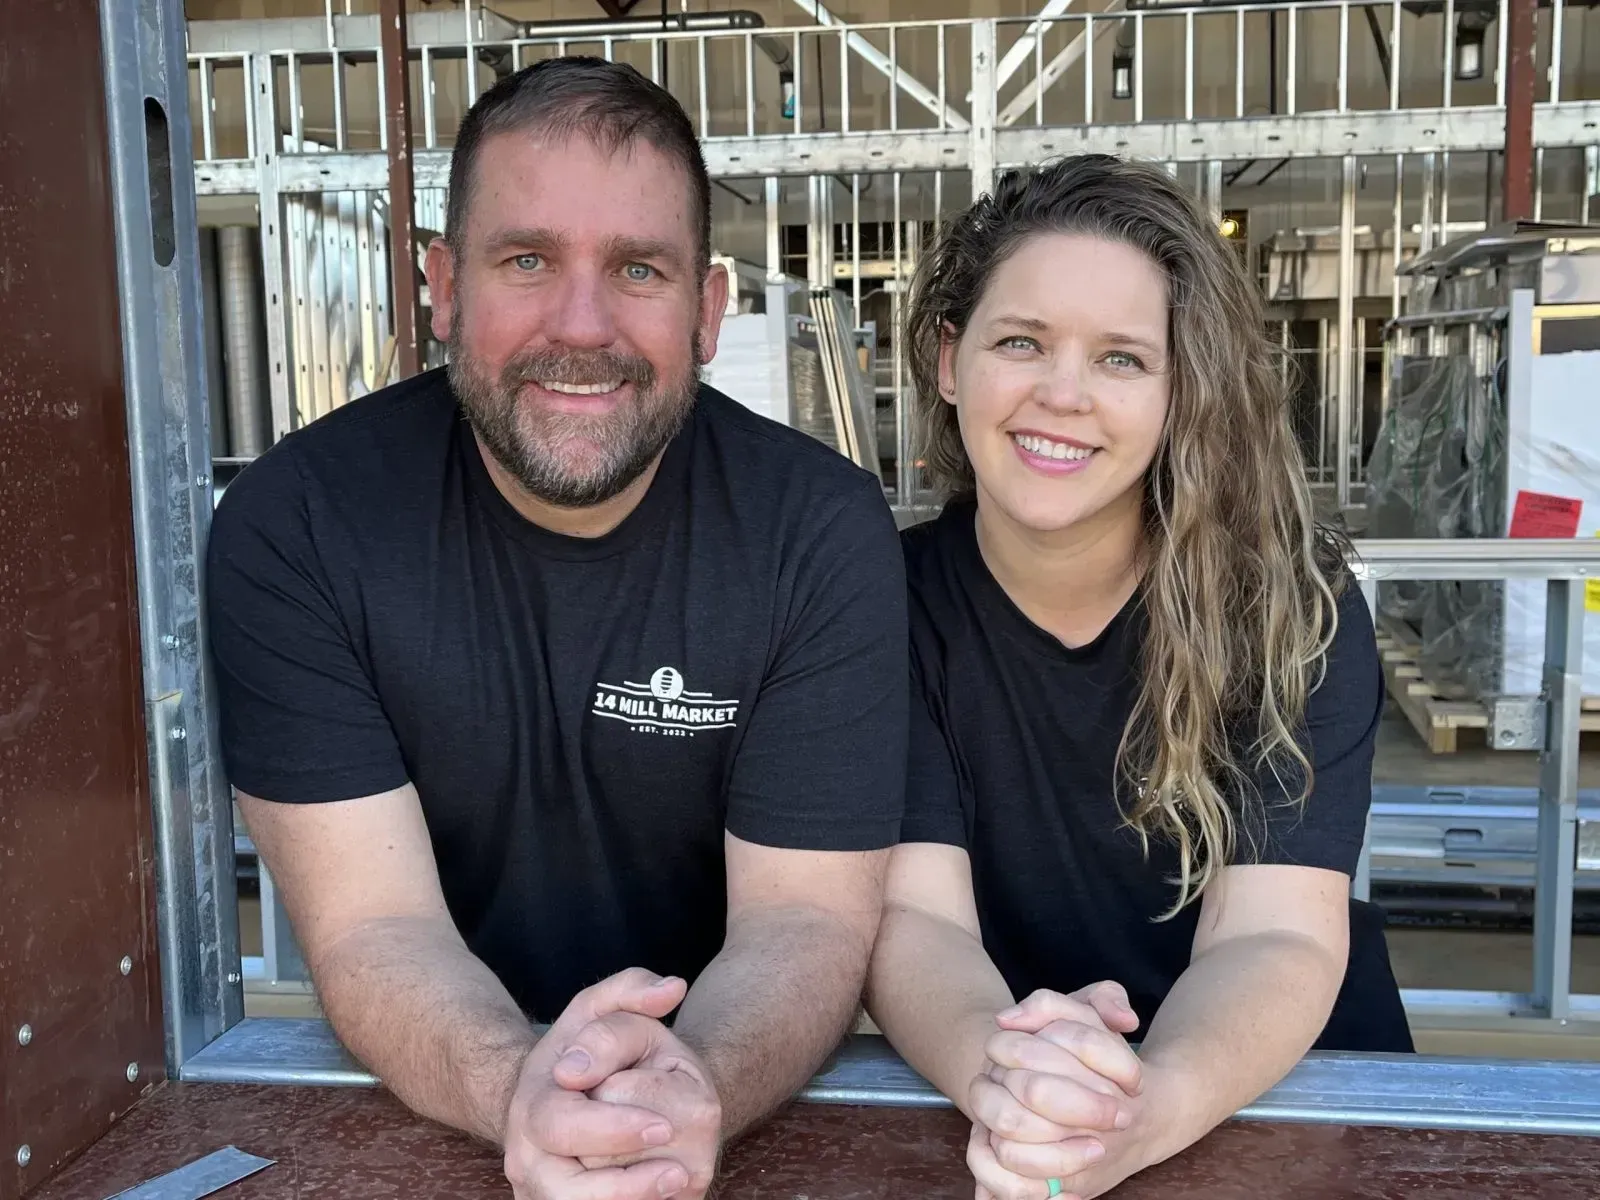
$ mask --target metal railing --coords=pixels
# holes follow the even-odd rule
[[[1579,731],[1583,694],[1585,581],[1600,576],[1600,557],[1593,546],[1566,540],[1489,539],[1376,541],[1358,543],[1356,572],[1374,612],[1379,582],[1546,579],[1545,648],[1540,697],[1544,721],[1538,792],[1538,845],[1535,875],[1534,959],[1529,992],[1502,993],[1473,990],[1409,991],[1405,997],[1410,1014],[1449,1018],[1521,1018],[1558,1022],[1600,1018],[1600,995],[1571,993],[1572,909],[1577,864]]]
[[[677,95],[702,138],[709,142],[782,136],[962,132],[981,142],[992,132],[1033,127],[1134,125],[1349,113],[1456,112],[1505,106],[1506,0],[1441,0],[1424,8],[1397,0],[1284,0],[1280,3],[1196,4],[1110,0],[1100,12],[1070,12],[1053,3],[1039,17],[842,23],[812,0],[796,0],[819,24],[702,29],[608,31],[604,23],[575,23],[559,33],[505,21],[472,2],[453,20],[433,22],[410,44],[421,116],[414,138],[418,151],[449,146],[460,117],[493,78],[547,57],[583,52],[630,63]],[[252,158],[254,147],[219,155],[219,99],[217,72],[267,60],[286,101],[286,125],[296,142],[310,133],[340,150],[385,147],[383,123],[351,128],[351,99],[384,101],[377,59],[377,18],[336,16],[330,2],[320,45],[290,35],[301,22],[191,22],[191,93],[201,117],[195,131],[197,161]],[[1567,37],[1568,7],[1557,0],[1538,14],[1539,103],[1553,105],[1586,101],[1582,39]],[[220,105],[226,124],[249,126],[249,105]],[[1435,129],[1439,150],[1449,150],[1460,130]],[[1178,162],[1231,157],[1213,152],[1176,154]],[[1328,153],[1282,145],[1279,154]],[[818,161],[810,169],[840,170],[840,163]],[[1474,49],[1470,69],[1460,61],[1467,45]]]

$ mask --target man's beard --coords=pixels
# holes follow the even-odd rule
[[[601,504],[619,495],[642,476],[683,425],[695,402],[701,363],[697,340],[691,343],[691,368],[682,378],[658,384],[654,367],[641,357],[608,351],[526,351],[511,358],[494,379],[463,349],[457,308],[450,335],[448,375],[452,388],[475,432],[497,461],[532,497],[558,508],[582,508]],[[633,401],[610,412],[590,415],[544,411],[519,399],[522,386],[540,379],[582,384],[620,381],[633,385]]]

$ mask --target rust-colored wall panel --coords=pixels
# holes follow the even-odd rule
[[[163,1040],[154,909],[152,830],[140,667],[127,437],[98,4],[12,5],[0,43],[0,110],[8,114],[0,141],[0,458],[0,1020],[0,1200],[22,1195],[86,1147],[163,1075]]]
[[[37,1200],[95,1200],[155,1178],[228,1144],[275,1163],[218,1195],[218,1200],[386,1200],[397,1196],[462,1200],[511,1200],[499,1153],[408,1112],[389,1093],[377,1089],[169,1084],[42,1192]],[[1312,1124],[1229,1122],[1187,1151],[1121,1185],[1110,1194],[1117,1200],[1401,1200],[1460,1198],[1594,1200],[1600,1169],[1600,1139],[1449,1130],[1416,1130]],[[971,1200],[975,1187],[964,1160],[970,1125],[953,1109],[831,1106],[799,1104],[728,1149],[717,1196],[736,1200]]]

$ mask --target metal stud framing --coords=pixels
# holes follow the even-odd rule
[[[185,69],[183,27],[179,0],[104,0],[101,5],[113,204],[115,211],[143,667],[156,833],[158,904],[168,1072],[175,1076],[184,1062],[243,1016],[230,799],[219,756],[205,641],[201,567],[212,512],[210,418],[206,393],[194,175],[183,149],[190,145],[189,92]],[[150,133],[165,129],[166,145],[156,145]],[[165,124],[151,121],[158,109]]]

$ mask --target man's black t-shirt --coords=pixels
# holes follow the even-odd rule
[[[1147,859],[1135,832],[1124,826],[1115,797],[1115,756],[1133,705],[1143,610],[1136,596],[1092,643],[1070,649],[1026,618],[989,572],[976,541],[973,504],[956,501],[936,519],[902,534],[910,593],[912,677],[911,753],[902,841],[950,844],[968,849],[985,947],[1018,999],[1039,987],[1067,992],[1107,978],[1125,985],[1143,1032],[1189,960],[1199,916],[1198,901],[1162,923],[1176,896],[1177,852],[1169,841],[1153,837]],[[1371,796],[1373,742],[1384,691],[1371,621],[1358,588],[1344,591],[1324,681],[1309,699],[1305,728],[1315,790],[1300,813],[1284,805],[1284,788],[1269,776],[1257,781],[1264,807],[1242,813],[1239,860],[1353,871],[1360,853]],[[1352,900],[1350,958],[1345,982],[1319,1049],[1409,1051],[1413,1047],[1386,949],[1381,910]]]
[[[417,786],[448,907],[467,942],[535,1019],[553,1020],[576,991],[628,965],[694,978],[721,948],[726,910],[724,834],[773,847],[857,851],[894,845],[902,811],[907,718],[904,572],[893,520],[876,480],[824,446],[704,387],[639,506],[611,533],[591,540],[556,535],[523,519],[495,487],[441,370],[356,401],[281,441],[239,475],[218,505],[208,557],[208,604],[228,776],[240,791],[275,802],[328,802]]]

